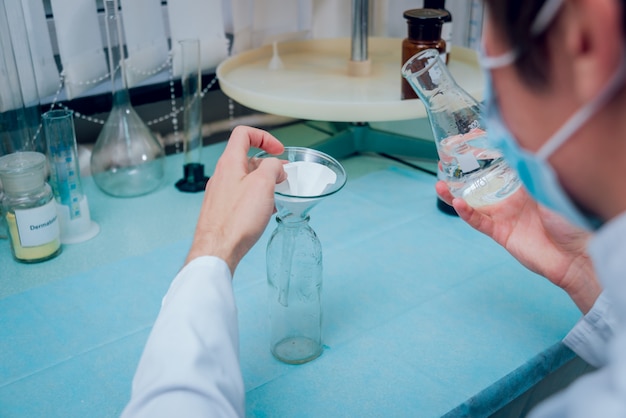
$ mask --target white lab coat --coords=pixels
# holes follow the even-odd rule
[[[564,342],[583,358],[600,369],[578,379],[565,390],[542,403],[531,413],[530,418],[585,418],[589,417],[614,418],[626,418],[626,212],[603,227],[592,239],[589,246],[589,252],[599,279],[605,289],[593,308],[576,326],[568,335]]]
[[[194,260],[181,270],[171,285],[147,343],[134,378],[131,399],[123,413],[123,417],[231,417],[244,415],[244,390],[238,356],[238,334],[237,315],[231,282],[231,274],[225,262],[215,257],[201,257]],[[598,299],[590,312],[581,319],[563,341],[582,358],[600,369],[579,379],[563,392],[549,399],[533,411],[532,418],[598,417],[626,417],[626,246],[626,213],[601,230],[591,243],[590,251],[598,276],[606,289]]]
[[[131,400],[121,416],[154,418],[163,417],[229,417],[244,416],[244,389],[239,362],[238,331],[237,312],[232,287],[230,270],[224,261],[215,257],[198,257],[181,270],[172,283],[163,302],[161,310],[146,344],[133,381]]]

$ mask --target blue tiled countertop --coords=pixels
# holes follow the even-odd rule
[[[235,275],[234,286],[239,311],[241,364],[247,392],[247,415],[255,417],[283,417],[396,416],[489,415],[574,357],[560,342],[581,315],[565,293],[520,266],[504,250],[457,219],[438,212],[435,205],[434,178],[373,156],[356,156],[343,161],[350,177],[344,190],[320,203],[311,213],[311,224],[322,242],[324,261],[323,305],[325,353],[315,361],[299,366],[284,365],[273,358],[268,348],[265,272],[265,247],[276,222],[271,221],[265,234],[241,263]],[[98,190],[90,178],[82,179],[93,217],[102,230],[91,242],[65,246],[60,257],[40,264],[26,265],[13,262],[7,240],[0,241],[0,417],[117,417],[128,400],[131,382],[141,351],[167,288],[181,266],[190,242],[203,195],[180,193],[172,186],[182,174],[182,156],[168,157],[167,182],[161,189],[147,196],[129,199],[110,198]],[[210,174],[224,144],[206,147],[204,161]]]

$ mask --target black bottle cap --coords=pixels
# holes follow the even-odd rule
[[[441,39],[441,32],[444,19],[450,15],[447,11],[436,9],[412,9],[404,12],[403,15],[407,21],[408,27],[408,37],[413,40],[430,41],[436,41]]]
[[[424,8],[433,9],[440,9],[445,11],[448,12],[448,16],[443,19],[444,22],[451,22],[452,20],[452,16],[449,11],[445,9],[445,0],[424,0]]]

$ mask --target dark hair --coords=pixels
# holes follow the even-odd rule
[[[515,64],[516,68],[522,79],[532,87],[544,87],[548,79],[548,69],[546,65],[547,52],[546,31],[536,36],[531,36],[530,29],[535,19],[546,0],[484,0],[488,8],[489,12],[499,34],[503,35],[508,43],[515,48],[518,53],[518,58]],[[623,30],[626,29],[626,7],[622,4],[622,22]]]

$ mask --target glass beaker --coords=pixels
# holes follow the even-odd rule
[[[293,147],[286,147],[284,153],[275,157],[288,161],[284,168],[289,177],[286,181],[276,186],[275,195],[277,228],[273,232],[267,246],[266,260],[267,264],[268,298],[270,314],[270,350],[278,360],[292,364],[301,364],[317,358],[322,352],[322,318],[321,299],[322,277],[322,247],[317,235],[310,226],[308,212],[324,198],[338,192],[346,183],[346,174],[341,164],[331,157],[321,152],[307,148]],[[263,151],[254,158],[273,157]]]
[[[105,192],[115,197],[132,197],[146,194],[159,187],[164,176],[164,149],[131,105],[124,68],[123,45],[116,0],[105,0],[106,15],[105,22],[108,46],[108,53],[113,95],[113,107],[96,141],[91,158],[91,172],[98,187]]]
[[[69,110],[51,110],[42,115],[43,124],[47,145],[47,151],[50,170],[50,181],[57,203],[57,208],[61,229],[61,240],[63,244],[77,243],[91,239],[99,233],[99,226],[91,220],[87,198],[83,193],[73,119],[73,112]]]
[[[425,105],[434,136],[444,178],[453,195],[465,199],[473,208],[495,203],[509,196],[517,190],[521,184],[515,171],[508,166],[499,150],[489,143],[481,119],[482,107],[477,101],[458,85],[441,59],[437,50],[429,49],[415,55],[404,64],[402,74]]]

